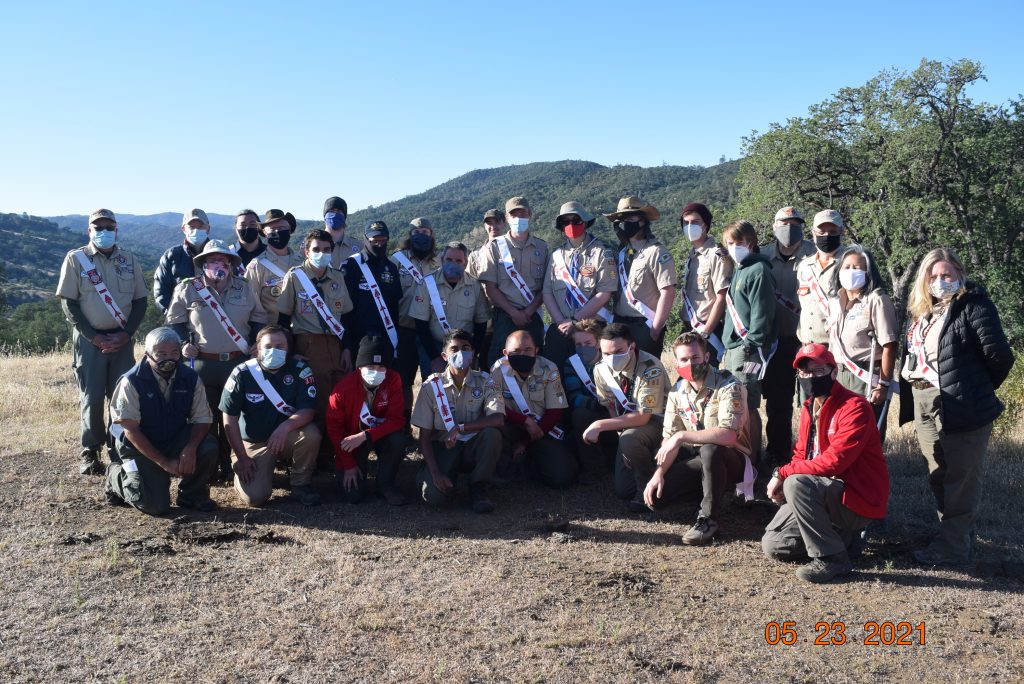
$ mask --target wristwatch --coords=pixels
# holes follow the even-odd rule
[[[781,479],[780,476],[779,471],[779,467],[775,467],[772,472],[771,475],[771,479]]]
[[[458,426],[457,427],[461,434],[465,432],[465,425],[464,423],[460,423],[456,425]]]

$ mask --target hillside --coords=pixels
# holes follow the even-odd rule
[[[154,267],[161,253],[181,241],[181,234],[179,230],[182,212],[166,212],[149,215],[138,215],[118,213],[113,209],[117,214],[119,229],[119,240],[124,247],[143,257],[150,257]],[[84,235],[87,227],[87,214],[68,215],[45,217],[60,227],[77,235]],[[231,240],[234,217],[227,215],[208,213],[215,236]]]

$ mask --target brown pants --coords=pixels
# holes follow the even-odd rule
[[[322,434],[326,434],[325,419],[329,396],[335,385],[344,375],[341,368],[342,345],[335,335],[302,333],[295,336],[295,354],[303,356],[313,372],[316,392],[315,422]]]
[[[234,480],[234,487],[243,503],[250,506],[261,506],[270,498],[273,488],[272,483],[274,467],[278,459],[291,461],[290,478],[292,487],[310,484],[316,465],[316,459],[321,441],[321,432],[314,424],[308,424],[289,433],[283,452],[275,456],[269,453],[266,443],[258,443],[246,442],[247,454],[256,462],[256,470],[252,479],[244,484],[236,474]],[[233,461],[238,460],[232,455]]]

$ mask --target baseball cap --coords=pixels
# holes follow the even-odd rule
[[[184,212],[182,220],[182,226],[187,226],[191,220],[199,219],[208,229],[210,226],[206,212],[201,209],[194,208]]]
[[[824,224],[833,224],[842,230],[844,227],[844,222],[841,214],[836,210],[829,209],[821,211],[815,214],[813,221],[813,227],[816,228]]]
[[[110,209],[100,208],[92,211],[89,216],[88,222],[91,226],[97,219],[108,219],[117,223],[115,215]]]
[[[801,361],[808,359],[827,365],[835,366],[837,365],[831,352],[822,344],[813,343],[802,346],[799,350],[794,360],[792,365],[794,369],[798,369]]]

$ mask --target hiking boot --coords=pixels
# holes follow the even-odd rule
[[[953,566],[958,566],[966,564],[967,560],[954,557],[934,546],[930,546],[926,548],[914,551],[912,555],[913,560],[919,564],[929,566],[938,566],[942,565]]]
[[[194,500],[183,498],[179,496],[176,503],[179,508],[190,509],[205,513],[212,512],[218,508],[218,504],[208,497],[202,499]]]
[[[800,579],[814,583],[825,583],[836,577],[850,573],[853,568],[846,551],[829,556],[814,558],[808,563],[797,569],[795,574]]]
[[[408,499],[396,488],[392,487],[382,488],[380,495],[390,506],[403,506],[408,504]]]
[[[860,559],[867,545],[868,533],[867,527],[855,533],[847,547],[847,554],[851,561]]]
[[[487,485],[481,482],[470,485],[470,494],[472,505],[472,510],[478,514],[486,514],[494,511],[495,506],[489,497]]]
[[[130,505],[119,496],[112,489],[109,478],[109,471],[113,464],[107,465],[104,481],[103,493],[107,504],[111,506],[118,506],[122,507]]]
[[[626,507],[629,512],[634,513],[645,513],[651,510],[644,501],[642,493],[638,493],[633,499],[627,502]]]
[[[81,456],[79,470],[80,474],[85,475],[104,475],[105,469],[99,459],[99,454],[98,450],[92,450],[86,449],[81,452]]]
[[[712,519],[703,515],[698,515],[696,523],[682,536],[682,543],[689,545],[705,545],[711,542],[718,529],[718,524]]]
[[[319,506],[321,503],[321,496],[315,491],[311,485],[293,485],[291,489],[291,497],[299,501],[304,506],[310,507]]]

